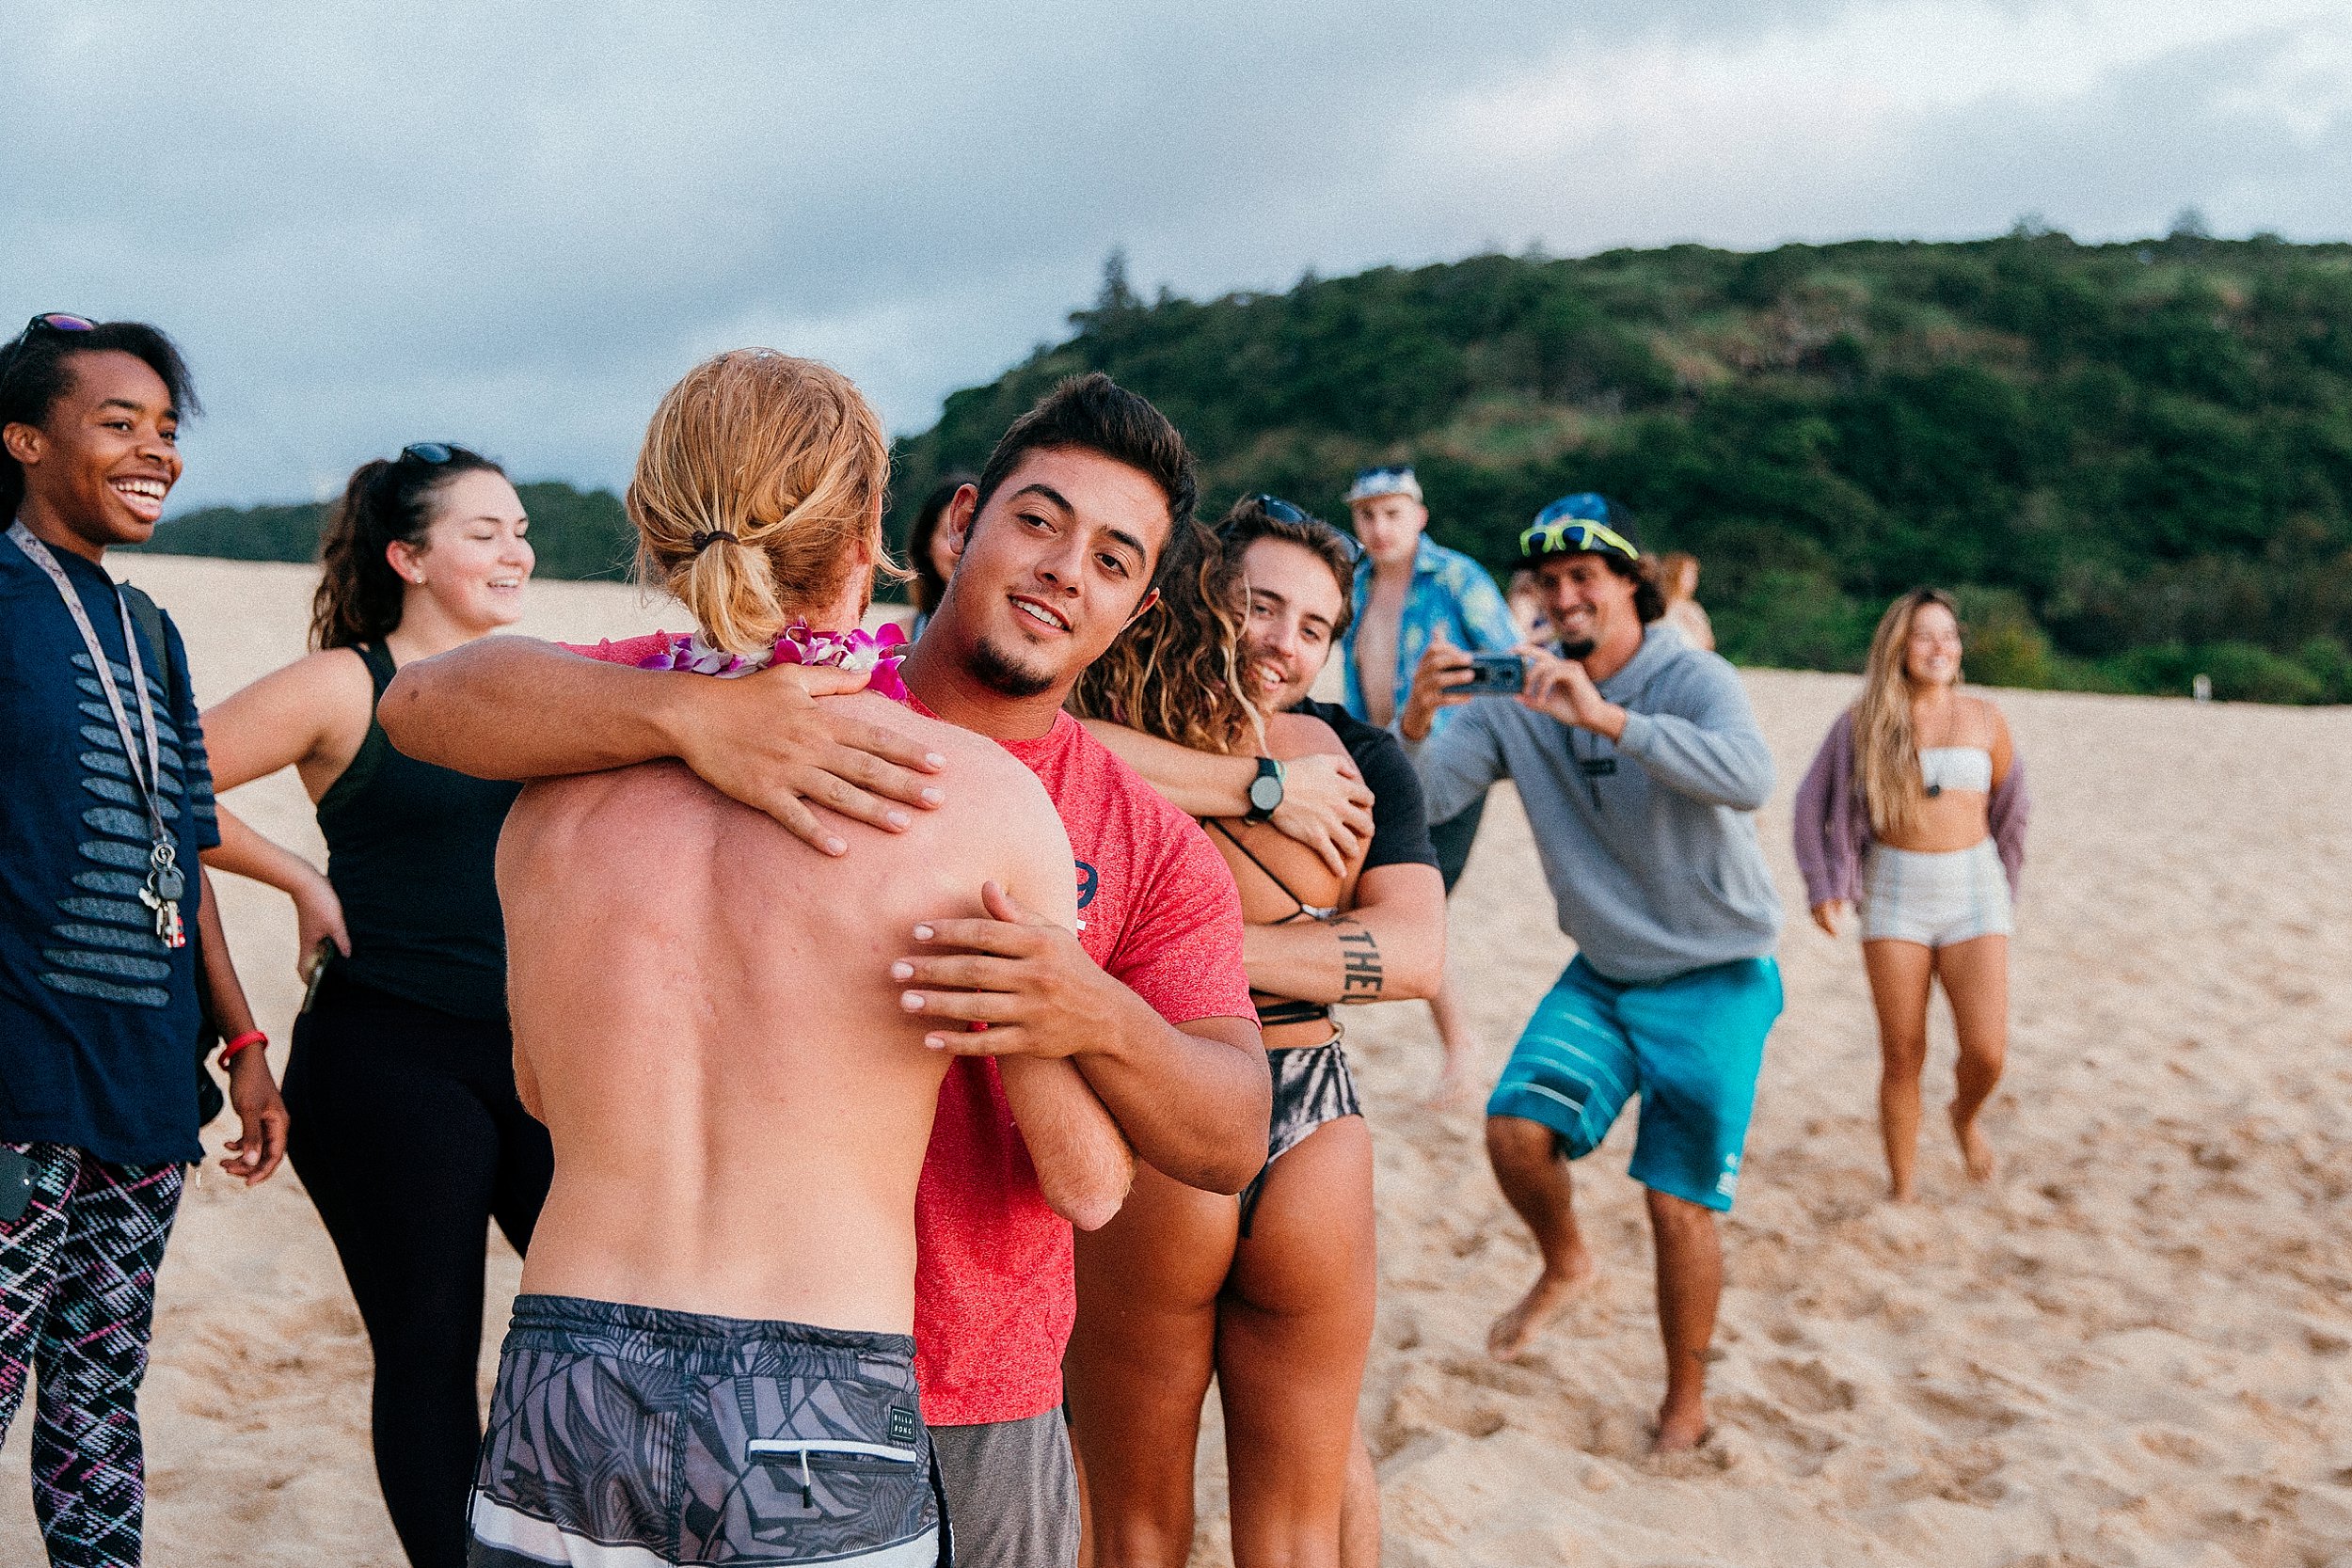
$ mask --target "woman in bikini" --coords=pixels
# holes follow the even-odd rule
[[[1371,1145],[1330,1005],[1253,992],[1275,1085],[1268,1164],[1237,1201],[1192,1190],[1143,1166],[1121,1215],[1078,1243],[1079,1314],[1066,1362],[1073,1426],[1085,1482],[1089,1554],[1098,1564],[1183,1564],[1193,1538],[1194,1458],[1201,1406],[1213,1373],[1223,1401],[1235,1564],[1336,1562],[1359,1388],[1373,1327],[1375,1283]],[[1249,598],[1238,554],[1196,526],[1163,576],[1163,601],[1086,673],[1070,700],[1073,710],[1201,752],[1286,759],[1346,752],[1330,726],[1305,714],[1263,713],[1251,697],[1240,658]],[[1232,868],[1251,925],[1325,920],[1348,904],[1362,860],[1361,847],[1336,875],[1318,854],[1265,823],[1217,816],[1204,826]]]
[[[1899,1202],[1913,1198],[1931,985],[1942,982],[1960,1042],[1956,1092],[1948,1113],[1968,1176],[1982,1183],[1995,1171],[1991,1146],[1977,1120],[2003,1071],[2008,1026],[2008,951],[2028,808],[2022,766],[2000,711],[1991,701],[1961,690],[1962,637],[1954,602],[1942,592],[1922,588],[1899,597],[1883,615],[1872,641],[1862,694],[1831,729],[1793,802],[1795,849],[1815,924],[1834,937],[1848,905],[1859,904],[1864,956],[1878,1020],[1883,1063],[1879,1105],[1892,1196]]]

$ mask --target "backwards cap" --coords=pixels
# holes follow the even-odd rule
[[[1417,502],[1423,500],[1423,492],[1411,466],[1368,467],[1360,470],[1344,499],[1349,505],[1388,495],[1406,495]]]
[[[1597,492],[1580,492],[1561,499],[1543,508],[1519,537],[1520,561],[1529,564],[1552,556],[1583,553],[1615,554],[1630,562],[1641,559],[1630,521],[1625,510]]]

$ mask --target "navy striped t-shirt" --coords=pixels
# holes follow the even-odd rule
[[[193,1045],[198,1021],[195,973],[199,851],[219,842],[211,783],[194,701],[183,673],[176,691],[165,691],[156,653],[136,631],[160,741],[165,815],[188,887],[181,907],[189,944],[171,950],[154,935],[152,912],[137,898],[150,861],[150,823],[96,671],[55,584],[13,542],[0,539],[0,1143],[63,1143],[113,1162],[145,1165],[199,1159]],[[114,583],[102,568],[70,550],[52,549],[79,594],[113,670],[135,738],[139,721]],[[166,621],[175,669],[186,670],[178,631]]]

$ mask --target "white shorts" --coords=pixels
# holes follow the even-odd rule
[[[1865,854],[1861,901],[1862,941],[1899,940],[1940,948],[1989,935],[2011,935],[2013,928],[2010,896],[2005,871],[1993,840],[1988,838],[1965,849],[1947,852],[1915,852],[1873,845]]]

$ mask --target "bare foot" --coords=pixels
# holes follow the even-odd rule
[[[1890,1181],[1888,1192],[1889,1202],[1899,1205],[1907,1205],[1915,1201],[1915,1191],[1914,1183],[1909,1180]]]
[[[1686,1451],[1699,1447],[1710,1433],[1701,1400],[1693,1396],[1685,1403],[1679,1403],[1671,1397],[1661,1408],[1652,1451],[1658,1453]]]
[[[1547,1267],[1518,1303],[1495,1320],[1488,1336],[1488,1351],[1497,1360],[1515,1361],[1534,1339],[1594,1278],[1597,1269],[1589,1253],[1580,1246],[1572,1255],[1565,1271],[1556,1272]]]
[[[1996,1172],[1996,1163],[1990,1141],[1973,1119],[1963,1123],[1954,1113],[1953,1125],[1969,1180],[1979,1183],[1990,1181]]]

